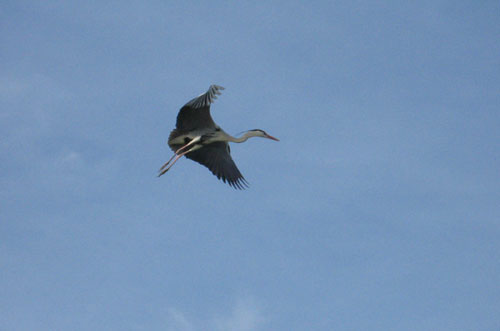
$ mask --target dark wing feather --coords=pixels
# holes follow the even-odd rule
[[[224,89],[223,87],[216,85],[211,85],[207,92],[193,99],[184,105],[180,110],[177,117],[176,128],[179,132],[186,132],[198,129],[209,128],[215,128],[215,124],[210,114],[210,104],[222,93],[219,91]]]
[[[229,185],[237,189],[243,189],[249,186],[248,184],[242,175],[231,157],[228,143],[224,142],[215,142],[210,144],[206,145],[199,149],[185,155],[186,157],[207,167],[218,179],[222,179],[223,183],[227,181]]]

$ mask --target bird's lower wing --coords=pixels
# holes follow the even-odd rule
[[[216,142],[204,146],[201,148],[185,155],[188,158],[205,166],[216,176],[224,182],[227,182],[231,186],[237,189],[245,189],[248,185],[248,184],[240,172],[230,155],[228,143],[222,142]]]

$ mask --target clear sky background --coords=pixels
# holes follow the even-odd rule
[[[500,330],[500,5],[498,1],[346,1],[205,1],[1,1],[0,14],[0,330],[491,330]],[[158,168],[172,155],[166,143],[180,107],[214,83],[227,88],[211,108],[215,121],[231,134],[258,127],[281,139],[280,143],[257,138],[232,146],[232,156],[251,187],[240,192],[219,181],[207,169],[187,159],[180,160],[164,177],[156,178]]]

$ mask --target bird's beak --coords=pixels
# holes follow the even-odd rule
[[[276,138],[267,134],[266,133],[266,138],[276,141],[278,141],[280,140]]]

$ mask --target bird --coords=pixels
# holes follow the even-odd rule
[[[210,106],[225,87],[213,84],[209,87],[208,91],[194,98],[185,104],[180,110],[177,116],[176,123],[176,127],[171,132],[168,139],[168,144],[174,155],[159,170],[158,178],[164,174],[183,156],[201,164],[209,169],[218,179],[228,183],[233,188],[242,190],[248,187],[248,183],[243,176],[237,167],[230,154],[229,142],[238,143],[242,143],[253,137],[260,137],[278,141],[278,139],[266,133],[264,130],[256,129],[245,131],[243,135],[237,138],[230,135],[223,130],[220,126],[215,123],[210,114]]]

